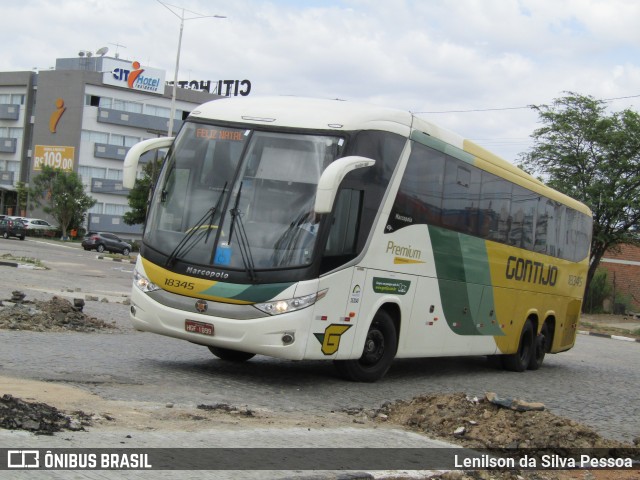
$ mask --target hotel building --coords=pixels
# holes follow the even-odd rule
[[[19,181],[28,184],[39,172],[44,164],[76,172],[81,178],[87,193],[98,201],[89,212],[84,225],[86,229],[113,232],[125,238],[140,238],[142,225],[128,226],[121,219],[129,208],[127,198],[128,190],[122,186],[123,162],[128,148],[141,140],[167,135],[173,87],[165,83],[165,71],[143,66],[135,61],[103,56],[84,56],[57,59],[54,70],[0,72],[0,214],[42,218],[56,223],[38,207],[18,210],[16,190]],[[173,135],[178,131],[183,121],[198,104],[222,97],[202,90],[177,88]],[[178,82],[182,86],[198,87],[198,82]]]

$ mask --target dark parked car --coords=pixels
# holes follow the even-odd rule
[[[26,230],[24,224],[19,220],[6,217],[0,220],[0,233],[3,238],[7,239],[12,236],[17,237],[21,240],[25,240]]]
[[[128,256],[131,251],[131,245],[113,234],[104,232],[88,232],[84,238],[81,244],[85,250],[97,250],[98,252],[102,252],[106,251],[114,253],[121,253]]]

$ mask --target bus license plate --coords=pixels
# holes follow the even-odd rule
[[[206,323],[187,319],[185,322],[185,329],[187,332],[200,334],[204,335],[213,336],[214,334],[214,325]]]

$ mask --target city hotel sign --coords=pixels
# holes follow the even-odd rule
[[[164,94],[165,80],[165,71],[142,66],[138,61],[131,62],[108,58],[104,58],[102,63],[103,75],[103,83],[114,86],[122,87],[138,91],[157,94]]]
[[[178,81],[177,84],[179,88],[201,91],[228,97],[231,96],[248,96],[251,91],[252,86],[250,81],[246,79],[242,80],[202,80]],[[167,85],[173,85],[173,81],[168,81]]]
[[[165,80],[165,71],[142,66],[137,60],[132,62],[109,58],[103,58],[102,68],[103,72],[103,83],[109,85],[150,93],[164,94]],[[178,87],[185,89],[196,90],[224,96],[247,96],[251,92],[252,84],[248,79],[237,80],[200,80],[178,81]],[[173,85],[172,80],[165,85]]]

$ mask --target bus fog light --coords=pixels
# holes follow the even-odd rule
[[[135,306],[132,305],[130,308],[130,311],[133,316],[137,315],[136,314],[136,310]]]
[[[295,338],[294,333],[288,332],[287,332],[283,334],[282,339],[283,345],[288,345],[292,344],[295,340]]]

